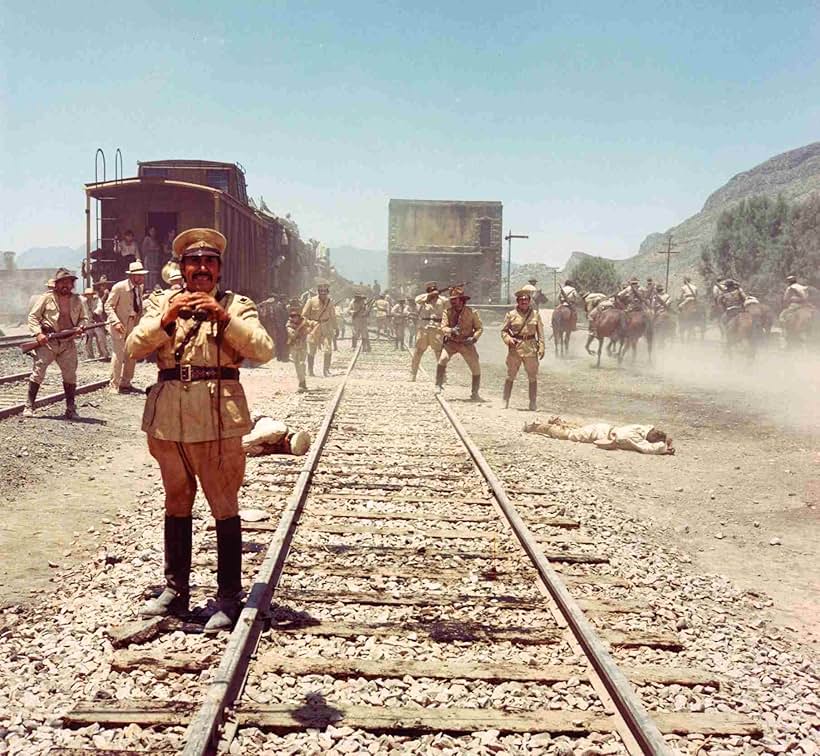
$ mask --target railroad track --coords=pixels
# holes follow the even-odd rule
[[[264,458],[255,469],[251,498],[264,501],[279,521],[244,522],[246,584],[255,571],[247,603],[235,630],[227,639],[201,636],[203,618],[138,620],[108,629],[115,649],[111,669],[143,680],[187,679],[186,700],[148,699],[79,702],[62,720],[65,727],[160,728],[167,739],[152,742],[151,752],[213,753],[218,746],[242,753],[302,752],[292,737],[338,727],[360,740],[355,752],[379,751],[379,737],[401,737],[408,751],[417,737],[487,732],[523,739],[596,734],[601,742],[632,753],[667,753],[666,734],[760,735],[760,727],[741,714],[658,710],[653,692],[668,686],[718,688],[722,682],[710,671],[682,668],[673,661],[683,644],[646,606],[630,599],[630,583],[618,576],[593,537],[526,487],[508,489],[521,497],[515,504],[444,398],[433,393],[429,382],[407,383],[406,356],[374,343],[374,351],[353,357],[345,378],[331,395],[312,397],[329,401],[317,437],[305,462],[290,458]],[[195,566],[214,568],[213,543],[195,553]],[[192,602],[203,603],[207,593],[196,587]]]
[[[31,358],[25,355],[4,360],[5,367],[12,371],[0,377],[0,420],[22,413],[24,408],[28,390],[28,379],[31,373]],[[78,384],[76,391],[78,396],[102,389],[107,386],[110,380],[110,363],[97,359],[81,360],[78,367],[78,377],[84,382]],[[54,364],[48,370],[35,406],[39,408],[65,399],[58,365]],[[26,363],[30,364],[28,369],[19,369]]]

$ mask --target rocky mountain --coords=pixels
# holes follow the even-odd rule
[[[331,264],[341,276],[355,283],[372,284],[373,280],[378,280],[382,286],[386,286],[387,276],[387,250],[371,250],[358,248],[350,246],[331,246],[330,251]]]
[[[672,252],[670,264],[670,285],[687,272],[697,277],[697,266],[702,246],[712,240],[719,215],[742,200],[757,196],[767,196],[774,198],[781,194],[788,203],[802,202],[814,193],[820,193],[820,141],[780,154],[749,170],[736,175],[707,198],[700,212],[667,231],[651,233],[643,240],[636,255],[622,260],[612,260],[621,278],[636,275],[643,279],[650,275],[662,281],[666,270],[666,255],[660,254],[667,249],[668,235],[672,236]],[[574,251],[563,270],[570,271],[583,254]]]
[[[81,247],[73,248],[65,246],[56,246],[26,249],[15,257],[15,266],[22,269],[39,268],[52,268],[65,267],[77,271],[85,255],[85,244]]]

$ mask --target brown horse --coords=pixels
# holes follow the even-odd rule
[[[792,311],[786,310],[781,314],[781,324],[788,348],[795,348],[800,346],[820,337],[820,311],[811,305],[804,305]]]
[[[613,341],[620,341],[622,337],[623,329],[625,321],[625,313],[620,308],[611,308],[599,313],[594,323],[591,335],[598,340],[597,357],[597,362],[596,367],[600,368],[602,348],[604,339],[608,338]],[[622,350],[617,353],[619,366],[622,361]],[[588,352],[594,355],[595,353],[587,347]]]
[[[698,329],[700,332],[700,340],[703,341],[706,329],[706,310],[703,303],[696,300],[689,300],[680,306],[678,327],[681,342],[690,341]]]
[[[745,345],[748,358],[753,359],[762,334],[762,328],[756,318],[750,312],[742,311],[725,324],[727,354],[731,357],[734,347],[741,347]]]
[[[569,350],[569,342],[571,334],[575,329],[577,322],[577,314],[573,306],[562,303],[553,309],[551,320],[552,329],[555,346],[555,354],[558,358],[560,348],[560,356],[564,357],[568,356]]]
[[[645,336],[647,344],[649,361],[651,362],[652,357],[653,335],[652,321],[649,314],[644,309],[639,309],[626,312],[623,330],[623,337],[620,348],[620,357],[622,358],[627,349],[631,348],[633,357],[633,362],[635,362],[637,357],[637,344],[641,336]]]

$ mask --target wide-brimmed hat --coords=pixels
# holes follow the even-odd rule
[[[65,268],[61,267],[56,272],[52,280],[56,283],[57,282],[63,279],[72,279],[76,280],[78,277],[77,275]]]
[[[141,263],[137,261],[129,263],[128,268],[126,272],[127,275],[146,275],[149,271],[143,267]]]
[[[438,286],[436,281],[427,281],[424,286],[426,293],[431,293],[435,292],[438,293],[439,291]]]
[[[466,294],[463,286],[454,286],[450,288],[450,299],[464,299],[465,301],[471,299],[471,296]]]
[[[527,296],[525,297],[532,298],[532,293],[530,289],[525,288],[521,288],[514,293],[516,298]]]
[[[193,228],[182,232],[176,236],[172,244],[174,257],[179,260],[186,256],[211,256],[221,258],[225,251],[227,244],[227,238],[217,230],[209,228]]]

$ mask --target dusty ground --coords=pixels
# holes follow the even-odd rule
[[[592,446],[537,437],[538,442],[586,464],[590,479],[603,477],[614,481],[608,492],[614,505],[653,525],[658,542],[675,544],[690,556],[696,571],[725,575],[742,588],[772,598],[771,615],[779,623],[794,630],[801,640],[816,644],[820,638],[820,538],[820,356],[787,354],[775,349],[760,354],[754,364],[726,360],[715,341],[658,354],[650,367],[642,350],[635,366],[628,359],[620,370],[611,359],[596,371],[593,359],[582,353],[585,332],[574,334],[570,359],[557,361],[550,349],[541,365],[538,413],[526,413],[526,376],[519,375],[510,411],[501,410],[500,386],[504,378],[504,348],[491,326],[479,345],[484,367],[483,395],[490,400],[481,408],[488,425],[499,423],[518,425],[555,414],[572,421],[652,422],[675,438],[676,456],[653,457],[624,452],[604,452]],[[469,377],[459,358],[453,360],[447,397],[466,396]]]

